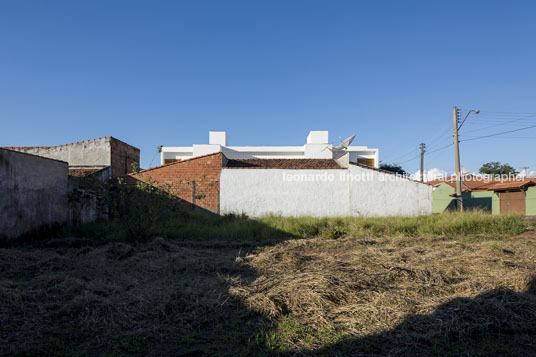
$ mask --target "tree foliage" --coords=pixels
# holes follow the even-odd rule
[[[499,162],[490,162],[483,164],[481,168],[479,169],[479,173],[483,174],[496,175],[507,175],[511,174],[514,175],[518,175],[516,174],[520,173],[507,163],[503,164]]]
[[[406,175],[407,173],[400,165],[396,164],[381,164],[380,167],[380,169],[391,172],[396,173],[402,175]]]

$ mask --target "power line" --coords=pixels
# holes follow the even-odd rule
[[[404,158],[409,155],[413,153],[416,153],[415,149],[412,149],[412,150],[400,156],[399,156],[392,160],[383,160],[386,161],[393,161],[393,162],[400,159]]]
[[[514,136],[508,136],[504,137],[499,137],[495,139],[536,139],[536,136],[518,136],[520,137]],[[478,137],[471,136],[467,138],[474,138],[476,139]]]
[[[512,112],[500,111],[496,111],[480,110],[480,113],[499,114],[506,114],[523,115],[523,114],[530,115],[536,115],[536,113],[534,112]],[[463,110],[467,110],[469,109],[459,108],[458,109]]]
[[[453,143],[451,143],[438,149],[436,149],[432,151],[427,152],[428,155],[435,152],[440,151],[449,147],[453,145]]]
[[[532,128],[536,128],[536,125],[532,125],[532,126],[522,128],[513,130],[506,131],[498,133],[491,134],[489,135],[485,135],[468,139],[462,140],[460,141],[470,141],[484,138],[496,136],[509,133],[515,132],[523,130],[531,129]]]
[[[453,145],[453,143],[449,144],[440,148],[431,151],[427,151],[423,154],[426,156],[430,155],[431,154],[445,149]],[[414,160],[419,159],[419,157],[417,156],[413,158],[405,161],[404,162],[396,163],[400,165]]]

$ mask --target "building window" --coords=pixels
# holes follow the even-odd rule
[[[164,159],[164,164],[167,164],[172,163],[180,160],[176,159]]]
[[[360,158],[358,158],[357,161],[358,164],[366,165],[372,167],[376,166],[375,165],[374,159]]]

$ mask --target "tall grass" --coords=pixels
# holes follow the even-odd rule
[[[328,218],[299,217],[295,218],[272,216],[264,217],[261,221],[273,228],[297,237],[306,237],[319,236],[333,238],[344,236],[367,237],[387,236],[404,237],[444,236],[481,235],[487,234],[512,235],[521,233],[527,228],[522,215],[513,215],[493,216],[484,212],[473,211],[462,213],[446,213],[428,216],[408,217],[384,217],[378,218],[350,217]]]
[[[221,216],[183,210],[145,225],[138,234],[133,235],[130,220],[116,219],[94,222],[78,226],[68,226],[59,233],[61,237],[72,236],[91,239],[97,241],[140,241],[158,236],[171,239],[184,240],[261,241],[276,241],[285,239],[294,236],[287,232],[276,229],[259,220],[251,219],[242,215],[229,215]]]
[[[115,219],[107,221],[94,222],[86,225],[68,227],[62,231],[62,236],[75,236],[106,241],[121,240],[125,241],[140,240],[157,236],[181,240],[217,240],[260,241],[315,237],[337,238],[346,236],[361,237],[376,237],[385,236],[398,237],[465,236],[498,235],[502,236],[519,234],[526,230],[526,224],[522,215],[493,216],[482,212],[448,213],[428,216],[410,217],[381,217],[373,218],[351,217],[326,218],[269,216],[259,219],[252,219],[242,215],[232,215],[220,216],[182,210],[144,227],[144,235],[131,236],[132,227],[127,222]]]

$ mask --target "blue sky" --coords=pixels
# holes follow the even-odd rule
[[[417,146],[423,141],[433,150],[451,143],[452,105],[483,110],[481,116],[471,116],[462,129],[462,139],[536,124],[536,20],[536,1],[139,1],[0,1],[0,146],[53,145],[111,135],[140,148],[142,167],[148,167],[158,145],[176,146],[208,142],[208,130],[227,130],[230,145],[302,145],[309,130],[329,130],[332,141],[357,132],[356,143],[379,148],[381,160],[403,162],[403,167],[412,173],[418,169]],[[476,171],[483,162],[500,161],[536,169],[535,128],[501,136],[461,143],[462,166]],[[453,171],[452,147],[428,154],[425,167]]]

